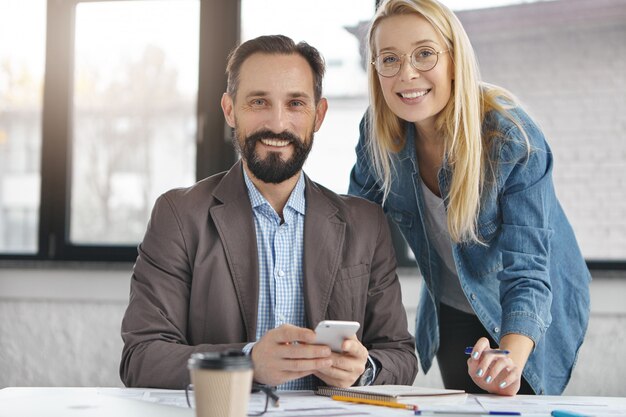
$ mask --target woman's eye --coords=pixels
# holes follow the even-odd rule
[[[387,64],[393,64],[397,62],[398,62],[398,57],[394,55],[388,55],[382,57],[382,63]]]
[[[430,49],[424,49],[417,51],[416,55],[418,59],[423,59],[427,58],[431,56],[435,53],[434,50]]]

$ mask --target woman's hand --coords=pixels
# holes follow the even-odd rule
[[[488,352],[491,348],[486,338],[480,338],[474,346],[468,362],[468,372],[473,381],[481,388],[490,393],[494,394],[511,396],[516,394],[520,388],[523,368],[534,345],[531,339],[517,334],[509,334],[502,338],[500,348],[511,351],[508,355]]]

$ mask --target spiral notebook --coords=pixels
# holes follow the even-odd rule
[[[343,396],[355,398],[384,401],[397,402],[412,399],[423,399],[431,397],[466,396],[465,391],[461,390],[444,389],[421,387],[405,385],[375,385],[371,386],[365,386],[342,388],[327,386],[318,387],[315,394],[325,396]]]

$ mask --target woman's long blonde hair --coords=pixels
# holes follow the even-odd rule
[[[368,35],[368,62],[372,62],[376,54],[375,33],[381,21],[395,15],[417,14],[425,18],[444,39],[454,65],[454,77],[452,93],[448,102],[436,119],[435,128],[444,142],[445,156],[453,174],[448,194],[442,197],[448,201],[447,224],[452,240],[456,242],[481,242],[477,232],[477,221],[480,209],[481,195],[487,174],[492,172],[494,168],[488,156],[488,137],[483,137],[482,122],[486,112],[493,110],[500,111],[523,131],[519,122],[506,111],[518,102],[507,90],[481,82],[476,58],[467,34],[457,17],[445,6],[434,0],[387,0],[380,5],[372,22]],[[386,104],[379,81],[378,75],[373,65],[368,65],[368,77],[370,96],[369,125],[370,140],[368,146],[375,172],[380,181],[385,201],[391,189],[393,165],[391,155],[400,151],[405,144],[404,122],[393,113]]]

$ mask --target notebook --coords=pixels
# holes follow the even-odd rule
[[[318,387],[315,394],[326,396],[344,396],[348,397],[383,401],[400,402],[401,400],[416,399],[424,399],[430,397],[466,396],[465,391],[459,390],[432,388],[421,387],[405,385],[375,385],[371,386],[360,386],[356,387],[342,388],[327,386]]]

